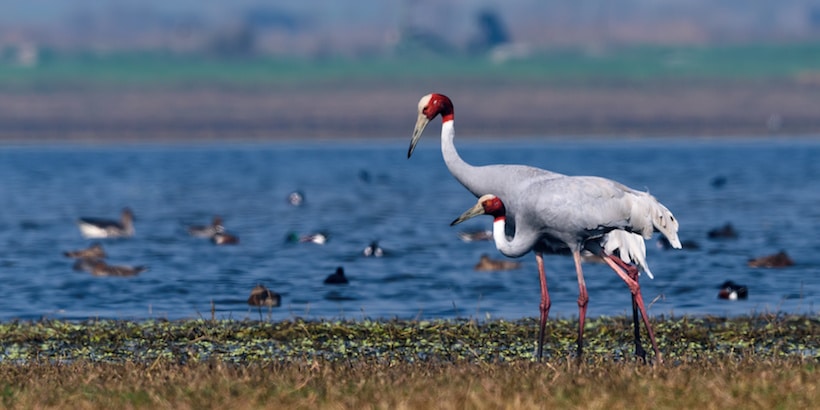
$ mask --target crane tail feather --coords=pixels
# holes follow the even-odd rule
[[[649,268],[646,259],[646,251],[645,240],[641,235],[621,230],[615,230],[610,232],[605,236],[603,245],[604,251],[608,254],[617,254],[625,263],[634,263],[641,272],[645,272],[650,279],[654,279],[654,275]]]

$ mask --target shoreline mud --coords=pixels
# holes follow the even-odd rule
[[[147,87],[59,88],[48,90],[0,90],[0,143],[74,142],[259,141],[393,138],[408,136],[415,121],[417,100],[424,94],[434,91],[448,94],[455,102],[459,138],[597,136],[630,137],[697,136],[752,136],[811,135],[820,134],[820,87],[792,82],[700,82],[589,84],[545,84],[541,83],[473,84],[469,83],[412,85],[375,83],[314,85],[305,87],[289,86],[269,86],[252,89],[237,87]]]

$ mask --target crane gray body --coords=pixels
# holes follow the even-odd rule
[[[575,244],[581,249],[590,239],[599,239],[598,245],[610,254],[617,251],[625,262],[635,262],[638,268],[652,276],[645,259],[646,253],[644,239],[650,239],[654,226],[643,218],[635,218],[631,213],[645,212],[647,216],[665,212],[671,218],[671,213],[649,194],[637,191],[611,180],[597,177],[573,177],[526,165],[501,164],[474,166],[467,163],[459,156],[454,144],[455,131],[452,120],[442,123],[441,146],[443,159],[451,174],[476,197],[491,193],[501,198],[507,208],[507,222],[506,235],[511,236],[516,247],[504,255],[512,257],[525,255],[534,245],[544,252],[553,253],[573,249]],[[662,231],[674,246],[679,244],[676,221],[673,229]],[[570,238],[565,232],[585,232],[581,237]],[[533,231],[530,226],[549,226],[547,231]],[[630,225],[640,220],[640,226]]]
[[[568,250],[573,255],[579,287],[579,313],[578,354],[582,352],[584,323],[589,299],[581,267],[582,251],[589,251],[613,269],[626,283],[632,292],[636,355],[646,358],[639,337],[638,310],[641,314],[658,360],[662,359],[649,322],[638,282],[638,271],[627,264],[632,261],[652,278],[645,260],[646,252],[644,238],[649,239],[655,230],[662,232],[676,249],[681,247],[677,234],[678,224],[671,212],[647,193],[636,191],[614,181],[597,177],[572,177],[529,166],[517,165],[497,165],[473,166],[462,160],[454,146],[454,110],[451,99],[441,94],[428,94],[419,101],[418,117],[408,152],[410,157],[426,125],[439,114],[442,118],[441,148],[444,161],[450,172],[459,182],[479,199],[478,204],[454,221],[451,225],[483,213],[494,215],[493,234],[497,249],[507,256],[518,257],[531,251],[535,253],[541,286],[540,323],[537,356],[541,359],[546,320],[551,306],[542,254]]]

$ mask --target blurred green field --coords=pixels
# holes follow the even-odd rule
[[[24,67],[6,63],[0,65],[0,88],[21,88],[66,85],[203,85],[248,86],[321,83],[345,81],[385,81],[451,78],[466,81],[562,82],[682,80],[764,80],[791,79],[801,75],[820,72],[820,43],[689,47],[638,47],[580,50],[556,50],[542,53],[523,59],[495,62],[488,58],[457,56],[378,57],[361,59],[329,58],[322,60],[265,57],[240,59],[222,59],[161,53],[115,52],[104,54],[61,54],[43,51],[36,66]]]

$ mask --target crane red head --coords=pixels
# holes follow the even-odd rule
[[[411,155],[416,145],[428,123],[438,115],[442,115],[442,122],[452,121],[454,116],[454,109],[452,101],[445,95],[436,93],[432,93],[421,98],[418,105],[418,117],[411,141],[410,147],[408,151],[408,159]]]
[[[466,211],[459,217],[450,224],[452,226],[477,216],[485,214],[493,216],[496,221],[501,218],[505,218],[506,214],[505,206],[499,198],[492,194],[486,194],[479,198],[477,202],[473,207]]]

